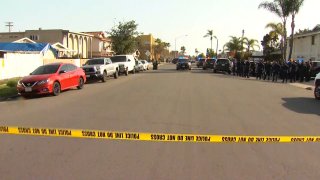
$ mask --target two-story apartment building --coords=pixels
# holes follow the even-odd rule
[[[0,33],[0,42],[12,42],[26,37],[37,43],[47,43],[54,44],[59,43],[68,48],[69,51],[62,55],[66,57],[81,58],[88,58],[92,57],[92,41],[93,35],[82,33],[72,32],[68,30],[57,29],[53,29],[49,30],[37,29],[39,30],[27,30],[24,32],[18,32]]]
[[[155,44],[155,39],[152,34],[148,34],[150,35],[141,35],[137,38],[138,40],[138,49],[140,53],[140,57],[138,58],[147,60],[150,59],[155,59],[155,56],[154,47],[156,43]]]
[[[112,51],[112,43],[111,39],[107,36],[106,32],[100,31],[96,31],[98,32],[84,32],[85,34],[89,34],[93,36],[92,39],[92,56],[95,57],[110,57],[114,55],[114,51]]]
[[[320,28],[319,30],[315,30],[299,34],[295,35],[294,38],[294,44],[293,48],[292,57],[294,59],[302,59],[305,61],[309,61],[310,59],[313,61],[318,60],[316,61],[320,61]],[[290,49],[289,44],[289,42],[288,41],[287,56],[288,57]]]

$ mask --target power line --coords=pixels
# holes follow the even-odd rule
[[[6,25],[4,26],[7,26],[9,28],[9,32],[11,32],[13,26],[13,22],[5,22]]]

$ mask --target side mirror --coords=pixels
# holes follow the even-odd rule
[[[62,74],[67,72],[65,70],[61,70],[60,72],[59,70],[59,74]]]
[[[32,73],[31,73],[28,75],[32,75]]]
[[[128,58],[128,62],[131,62],[130,58],[129,60]]]

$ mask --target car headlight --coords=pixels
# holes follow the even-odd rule
[[[17,84],[19,86],[23,85],[22,84],[20,79]]]
[[[47,80],[42,80],[37,83],[39,85],[45,84],[49,82],[49,79],[45,79]]]

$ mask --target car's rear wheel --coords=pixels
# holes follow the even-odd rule
[[[105,71],[104,70],[102,78],[102,82],[106,82],[108,77],[107,76],[107,72]]]
[[[61,92],[61,87],[59,83],[58,82],[54,82],[53,87],[53,94],[54,96],[58,96]]]
[[[315,99],[320,100],[320,85],[317,85],[314,90],[314,93]]]
[[[217,70],[215,69],[214,68],[213,73],[217,73]]]
[[[118,70],[116,70],[116,72],[114,74],[114,79],[117,79],[119,75]]]
[[[77,89],[81,90],[79,89],[83,89],[84,83],[84,79],[81,77],[80,76],[77,88]]]

